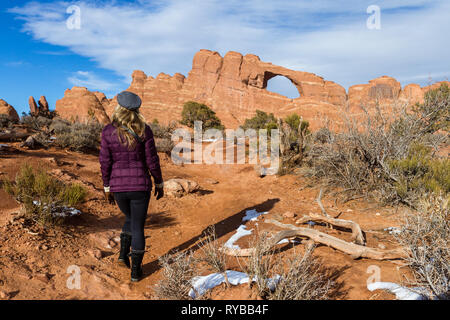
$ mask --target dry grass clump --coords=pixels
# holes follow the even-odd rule
[[[313,246],[309,246],[303,255],[299,255],[295,254],[293,258],[288,258],[285,262],[281,261],[277,264],[277,270],[279,271],[280,277],[274,291],[269,294],[269,299],[274,300],[322,300],[329,299],[329,295],[335,283],[323,271],[320,263],[317,258],[312,255],[314,248]]]
[[[216,231],[214,226],[209,226],[205,232],[206,238],[200,241],[199,244],[201,255],[198,259],[197,257],[198,262],[204,262],[209,267],[210,271],[222,274],[224,276],[225,282],[228,288],[230,286],[226,272],[227,268],[227,256],[223,250],[222,250],[217,241]]]
[[[424,294],[430,299],[450,299],[450,217],[448,203],[450,199],[439,196],[431,196],[426,200],[421,202],[419,213],[413,214],[407,214],[404,219],[404,225],[400,232],[396,237],[400,243],[408,249],[410,253],[406,261],[413,274],[413,279],[407,279],[407,285],[418,287],[425,288],[425,292],[420,291],[419,294]]]
[[[78,204],[84,200],[87,194],[86,189],[80,185],[74,184],[66,184],[48,174],[42,169],[35,170],[30,166],[26,164],[21,167],[14,181],[3,181],[3,187],[6,192],[13,196],[24,205],[26,218],[44,225],[59,224],[63,219],[55,213],[60,211],[63,206],[72,207]]]
[[[180,253],[162,256],[159,260],[160,265],[162,268],[162,279],[154,286],[154,291],[158,299],[169,300],[190,300],[189,292],[192,288],[192,279],[198,275],[195,265],[195,260],[191,253],[181,252]]]
[[[253,241],[253,243],[249,246],[255,248],[251,255],[247,258],[247,263],[242,268],[249,278],[249,288],[253,287],[253,279],[255,281],[257,294],[261,297],[267,297],[270,293],[269,284],[267,280],[274,276],[275,256],[274,258],[275,250],[270,241],[270,236],[267,232],[263,232],[260,236]]]

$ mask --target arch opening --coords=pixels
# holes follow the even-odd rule
[[[274,75],[267,79],[265,85],[265,89],[272,92],[282,95],[290,99],[295,99],[301,96],[299,91],[295,85],[293,84],[291,80],[284,76],[280,75]]]

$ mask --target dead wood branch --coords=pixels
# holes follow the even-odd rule
[[[11,142],[28,138],[33,133],[0,133],[0,141],[5,142]]]
[[[363,258],[367,258],[375,260],[389,260],[405,258],[407,255],[406,249],[401,248],[390,250],[384,250],[373,248],[371,248],[348,242],[324,233],[317,230],[293,226],[294,225],[284,224],[272,219],[268,219],[264,222],[273,224],[284,229],[275,235],[271,240],[270,244],[273,246],[283,239],[295,237],[305,237],[310,239],[317,243],[325,245],[350,255],[354,259]],[[255,248],[239,249],[223,248],[224,252],[229,255],[238,256],[250,256]]]
[[[352,231],[352,241],[359,245],[365,245],[365,239],[362,231],[359,224],[349,220],[339,219],[333,218],[329,216],[328,217],[317,214],[311,213],[307,216],[304,216],[296,221],[297,224],[301,224],[305,223],[309,221],[320,222],[324,222],[336,226],[344,228],[351,229]]]

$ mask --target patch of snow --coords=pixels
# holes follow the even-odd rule
[[[192,282],[193,288],[189,291],[189,296],[194,299],[198,296],[203,295],[206,291],[211,289],[225,282],[224,274],[217,273],[213,273],[206,276],[193,277]],[[249,281],[249,276],[245,273],[231,270],[227,270],[226,273],[228,278],[228,282],[232,285],[238,285],[250,282]],[[270,290],[274,291],[277,284],[281,278],[278,274],[273,278],[267,279],[267,284]],[[256,281],[257,277],[254,277],[252,281]]]
[[[259,216],[264,214],[268,214],[268,212],[258,212],[254,209],[251,209],[246,211],[246,215],[243,217],[242,221],[256,221]]]
[[[51,212],[51,214],[55,217],[62,217],[64,218],[69,217],[76,216],[81,214],[81,211],[77,209],[70,207],[63,206],[61,207],[52,207]],[[40,205],[40,202],[35,200],[34,199],[33,204],[37,206]],[[44,209],[48,208],[46,207],[48,206],[44,206]]]
[[[241,248],[237,245],[234,245],[235,242],[242,237],[243,237],[252,233],[252,229],[248,230],[247,231],[245,225],[240,225],[236,232],[224,245],[226,247],[233,249],[239,249]]]
[[[286,239],[282,239],[284,240],[280,240],[277,244],[292,243],[300,243],[299,241],[292,239],[293,240]]]
[[[315,226],[313,225],[317,224],[313,221],[308,221],[307,224],[311,226]]]
[[[382,289],[387,290],[392,293],[396,295],[396,300],[426,300],[425,296],[422,295],[416,292],[415,291],[424,291],[420,288],[414,288],[414,291],[405,287],[403,287],[395,283],[389,282],[376,282],[367,284],[368,291],[373,291],[378,289]]]
[[[0,144],[0,148],[7,147],[9,147],[9,145],[5,144]]]
[[[401,229],[396,227],[389,227],[382,230],[387,231],[388,231],[389,235],[390,234],[396,235],[401,233]]]

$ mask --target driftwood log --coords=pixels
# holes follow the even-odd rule
[[[362,231],[358,223],[348,220],[332,218],[331,216],[323,216],[318,214],[310,213],[310,214],[301,218],[296,221],[297,224],[301,224],[306,223],[310,221],[317,222],[323,222],[332,225],[344,228],[351,229],[352,231],[352,241],[359,245],[365,245],[365,239]]]
[[[322,232],[312,229],[293,226],[294,225],[284,224],[272,219],[266,219],[264,223],[270,223],[275,225],[284,229],[273,236],[270,241],[269,246],[271,248],[277,244],[281,240],[294,237],[305,237],[314,241],[314,242],[322,244],[343,252],[350,255],[354,259],[363,258],[367,258],[375,260],[390,260],[399,259],[407,257],[407,253],[403,248],[388,250],[383,250],[375,248],[372,248],[348,242]],[[240,249],[233,249],[224,247],[222,250],[228,255],[245,257],[246,256],[251,256],[255,249],[254,248]]]

